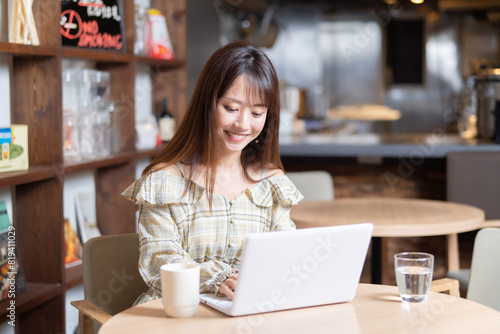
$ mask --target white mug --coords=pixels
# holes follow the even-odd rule
[[[181,318],[190,317],[194,315],[198,309],[199,303],[200,268],[197,264],[183,263],[166,264],[161,266],[161,282],[163,306],[166,315],[170,317]]]

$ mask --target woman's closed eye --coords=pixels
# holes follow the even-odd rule
[[[238,111],[238,108],[233,107],[229,106],[224,106],[224,107],[227,111],[234,112]]]

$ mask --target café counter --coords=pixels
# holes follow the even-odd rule
[[[473,139],[465,139],[455,134],[447,134],[437,131],[429,134],[376,134],[372,133],[343,135],[322,134],[318,133],[304,135],[286,136],[280,138],[280,152],[282,156],[315,157],[339,157],[350,158],[365,157],[396,158],[417,156],[423,158],[445,158],[449,152],[460,151],[483,151],[500,152],[500,145],[491,140]]]

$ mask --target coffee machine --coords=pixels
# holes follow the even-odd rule
[[[478,74],[476,82],[477,94],[477,127],[478,135],[480,138],[500,140],[500,66],[492,66],[481,69]]]

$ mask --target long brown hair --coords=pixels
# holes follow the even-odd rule
[[[251,93],[260,97],[267,108],[267,114],[264,127],[258,137],[242,150],[241,161],[246,178],[253,182],[258,181],[252,179],[248,172],[248,167],[254,165],[263,169],[272,166],[283,170],[279,152],[279,115],[280,111],[279,84],[276,72],[271,62],[263,51],[245,42],[235,42],[223,46],[214,53],[203,68],[184,118],[172,140],[166,146],[143,171],[143,175],[160,163],[172,164],[178,162],[190,165],[190,171],[188,177],[188,189],[192,184],[192,178],[197,167],[202,166],[206,168],[205,178],[210,204],[212,199],[219,147],[215,115],[217,100],[224,95],[239,76],[244,75]]]

